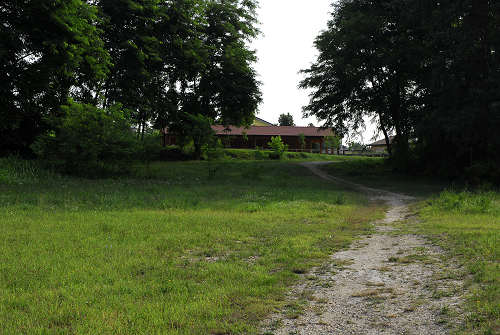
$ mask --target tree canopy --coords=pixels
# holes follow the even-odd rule
[[[281,114],[279,117],[279,121],[278,119],[279,126],[295,126],[294,120],[292,115],[289,113],[285,114]]]
[[[305,78],[299,86],[312,89],[310,103],[304,107],[304,116],[315,116],[340,134],[359,129],[367,117],[375,118],[391,151],[390,134],[395,133],[393,156],[399,167],[406,168],[420,167],[457,175],[477,165],[490,166],[499,159],[497,147],[500,143],[493,130],[500,126],[500,95],[499,84],[500,64],[497,50],[499,46],[499,5],[491,1],[483,0],[439,1],[384,0],[380,1],[358,0],[343,0],[335,3],[327,29],[318,36],[315,43],[320,55],[311,67],[303,71]]]
[[[206,119],[208,123],[218,122],[223,124],[248,125],[252,123],[261,95],[253,64],[256,60],[255,52],[249,47],[249,42],[259,34],[256,24],[256,0],[117,0],[25,1],[5,0],[0,5],[0,17],[3,23],[0,27],[0,78],[3,83],[0,93],[2,108],[0,112],[0,153],[27,151],[37,136],[50,130],[51,122],[45,121],[62,113],[61,106],[80,103],[106,109],[120,104],[141,136],[145,129],[152,124],[159,129],[168,127],[184,134],[183,126],[194,120]]]

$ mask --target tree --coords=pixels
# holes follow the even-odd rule
[[[299,135],[299,144],[301,149],[304,150],[306,145],[306,138],[304,134],[302,133],[300,134]]]
[[[179,136],[180,143],[185,145],[192,142],[194,147],[194,159],[200,159],[202,154],[202,147],[216,142],[215,133],[211,127],[213,121],[209,118],[201,114],[184,113],[182,123],[176,123],[171,130]]]
[[[339,149],[341,144],[341,139],[337,136],[327,136],[325,139],[325,143],[328,148],[332,149],[332,151],[336,149]]]
[[[109,65],[109,58],[100,38],[100,32],[93,23],[98,20],[97,13],[94,7],[81,0],[61,1],[44,0],[30,1],[5,0],[0,3],[0,77],[2,84],[0,90],[0,153],[17,152],[27,153],[30,145],[38,134],[42,133],[48,126],[44,121],[47,116],[57,114],[61,105],[66,103],[69,96],[74,95],[85,96],[88,100],[97,96],[89,97],[92,85],[101,82],[106,75]]]
[[[358,142],[351,142],[347,144],[349,145],[348,146],[349,150],[354,151],[364,151],[366,150],[366,146]]]
[[[287,144],[286,146],[282,140],[281,136],[274,136],[276,137],[271,137],[271,141],[269,142],[268,143],[269,147],[273,150],[274,158],[279,159],[283,157],[284,152],[288,150],[288,146]]]
[[[278,121],[279,122],[279,126],[295,126],[293,118],[293,116],[289,113],[285,114],[281,114]]]
[[[500,140],[497,132],[500,126],[500,56],[498,52],[500,48],[500,33],[498,27],[500,23],[500,6],[498,2],[481,0],[448,1],[430,5],[422,20],[425,30],[425,43],[430,47],[419,83],[425,88],[427,94],[423,95],[421,100],[425,108],[423,113],[418,117],[415,128],[416,136],[419,140],[416,144],[417,154],[423,166],[430,170],[437,171],[454,176],[460,176],[466,172],[470,176],[474,170],[482,170],[491,176],[498,170]]]
[[[315,44],[320,53],[316,62],[308,69],[304,71],[306,78],[299,84],[303,88],[313,89],[310,102],[304,109],[304,116],[314,116],[325,121],[325,126],[333,127],[337,134],[343,135],[351,131],[355,131],[362,127],[366,116],[377,116],[380,130],[384,133],[387,143],[389,130],[394,129],[397,140],[399,156],[404,165],[408,158],[408,141],[412,134],[411,113],[415,113],[422,107],[415,97],[422,93],[422,89],[414,83],[420,66],[419,32],[411,28],[412,14],[405,11],[409,1],[399,0],[390,0],[375,2],[360,0],[339,1],[336,7],[327,30],[320,34],[316,40]]]
[[[249,41],[257,36],[256,19],[257,0],[184,0],[172,1],[150,0],[97,0],[93,1],[73,0],[66,1],[58,0],[23,1],[8,0],[0,3],[0,58],[0,78],[5,84],[0,89],[1,112],[0,117],[0,151],[7,151],[15,147],[27,149],[38,134],[43,133],[49,125],[44,123],[46,116],[59,113],[70,97],[77,103],[89,104],[106,110],[110,106],[121,104],[138,132],[138,137],[143,137],[147,127],[176,129],[182,137],[187,131],[181,131],[183,125],[194,131],[191,121],[201,116],[209,123],[217,122],[226,125],[250,125],[253,121],[257,107],[261,100],[261,94],[253,65],[256,60],[255,51],[249,48]],[[193,135],[191,137],[202,140],[206,137]]]
[[[175,86],[180,88],[180,92],[174,94],[178,97],[177,111],[168,118],[169,129],[181,129],[183,125],[183,114],[201,115],[222,125],[248,126],[253,122],[258,105],[261,100],[261,94],[253,65],[256,60],[255,52],[248,47],[248,41],[257,36],[258,32],[255,26],[256,22],[256,1],[231,0],[229,1],[207,1],[204,6],[199,19],[205,24],[195,27],[195,33],[198,41],[196,50],[200,55],[199,62],[194,66],[187,66],[192,72],[185,76],[183,80]]]

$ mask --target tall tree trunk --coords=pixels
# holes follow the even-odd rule
[[[382,118],[382,116],[380,112],[378,112],[380,124],[380,127],[384,135],[385,140],[387,148],[388,153],[391,158],[392,156],[392,143],[391,143],[385,123]]]
[[[145,131],[145,127],[146,127],[144,118],[143,117],[142,124],[141,139],[142,142],[144,139]]]

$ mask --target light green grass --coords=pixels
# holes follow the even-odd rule
[[[455,260],[461,262],[472,277],[469,283],[470,294],[466,308],[468,315],[466,319],[464,334],[478,333],[483,334],[500,334],[500,192],[483,192],[475,193],[446,191],[426,202],[420,212],[422,220],[421,227],[421,232],[431,237],[448,251]]]
[[[0,323],[3,334],[254,334],[260,321],[275,308],[283,305],[283,296],[289,286],[307,269],[324,261],[329,254],[348,245],[357,236],[369,232],[371,220],[381,216],[381,208],[372,206],[361,196],[320,180],[296,164],[280,162],[212,162],[156,163],[138,170],[137,177],[125,179],[88,180],[58,176],[40,169],[35,163],[3,158],[0,162]]]

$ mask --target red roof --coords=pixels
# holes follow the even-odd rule
[[[303,133],[307,137],[318,137],[333,136],[334,134],[331,129],[327,129],[315,127],[305,127],[283,126],[252,126],[248,128],[236,127],[228,127],[216,125],[217,126],[211,126],[217,135],[241,135],[245,132],[247,136],[298,136]],[[229,132],[227,128],[231,129]]]

